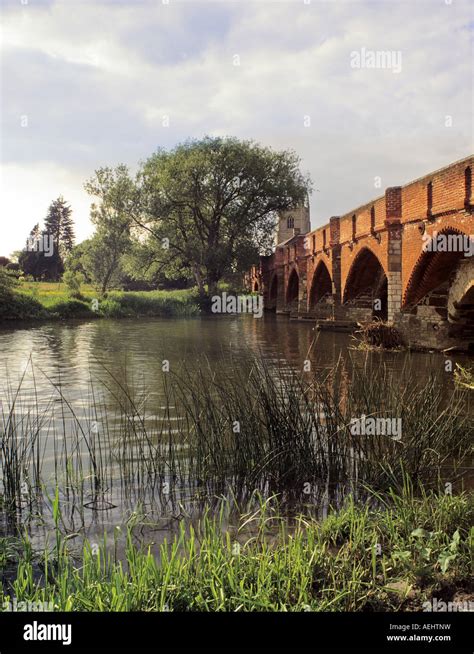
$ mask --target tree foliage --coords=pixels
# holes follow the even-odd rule
[[[31,276],[36,280],[42,279],[42,278],[47,276],[48,268],[48,261],[43,252],[40,251],[39,245],[35,246],[34,245],[39,243],[42,238],[42,233],[40,229],[39,223],[37,223],[30,232],[26,242],[25,247],[20,253],[18,257],[19,264],[25,275]]]
[[[60,196],[50,204],[45,221],[45,228],[42,236],[50,238],[53,244],[53,251],[48,264],[48,277],[54,280],[58,279],[64,271],[64,263],[68,255],[73,247],[75,238],[73,221],[71,216],[72,211],[62,196]]]
[[[304,202],[311,183],[299,170],[300,161],[295,153],[288,151],[277,152],[249,141],[240,141],[234,138],[215,138],[207,137],[202,140],[185,142],[171,151],[159,150],[145,162],[139,175],[140,202],[132,202],[129,206],[133,220],[148,236],[147,248],[154,253],[155,266],[187,270],[193,275],[202,294],[206,283],[210,294],[215,291],[218,282],[227,275],[242,272],[258,260],[258,256],[269,252],[272,246],[277,212],[290,209]]]
[[[3,266],[0,269],[0,301],[5,301],[12,296],[17,285],[16,279],[5,270]]]
[[[192,280],[196,283],[202,295],[214,293],[220,280],[239,277],[263,254],[268,254],[274,245],[274,229],[278,213],[301,205],[306,199],[311,183],[300,171],[300,160],[293,151],[277,152],[250,141],[240,141],[234,138],[207,138],[197,141],[188,141],[169,151],[160,149],[141,165],[134,180],[125,165],[101,168],[85,183],[85,190],[96,199],[91,207],[91,219],[96,228],[94,236],[71,253],[68,268],[82,271],[99,287],[102,293],[127,279],[138,280],[165,286],[173,282],[183,285]]]
[[[40,229],[39,223],[34,226],[29,235],[25,247],[19,255],[19,263],[26,275],[31,275],[35,279],[44,279],[57,281],[63,272],[65,262],[74,245],[74,228],[71,209],[62,196],[52,202],[48,209],[44,230]]]
[[[72,209],[67,204],[63,197],[61,195],[51,203],[45,221],[45,232],[53,237],[55,248],[62,259],[65,259],[74,246],[75,237],[74,230],[74,226],[72,218]]]
[[[96,228],[95,234],[89,241],[82,256],[81,261],[86,273],[100,289],[101,293],[105,293],[109,288],[119,283],[123,273],[122,264],[123,257],[128,253],[131,247],[131,238],[132,210],[138,196],[136,186],[130,176],[127,167],[121,164],[114,169],[109,167],[102,168],[96,171],[94,176],[85,183],[85,190],[98,200],[91,205],[91,220]]]

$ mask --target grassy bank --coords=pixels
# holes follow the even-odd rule
[[[38,555],[29,543],[0,540],[0,562],[6,567],[15,568],[12,584],[5,583],[0,601],[18,601],[51,602],[54,610],[73,611],[324,611],[426,610],[424,603],[433,599],[463,602],[474,599],[471,573],[472,561],[474,506],[473,495],[450,496],[422,492],[417,498],[407,481],[401,494],[372,495],[372,500],[379,508],[357,507],[350,498],[344,507],[321,523],[301,516],[290,521],[279,515],[275,502],[269,499],[255,512],[241,515],[232,528],[226,526],[224,504],[216,517],[206,515],[195,528],[182,526],[178,537],[160,547],[159,555],[153,552],[152,543],[143,548],[135,544],[133,526],[128,528],[125,556],[119,561],[114,537],[93,548],[87,540],[81,550],[74,548],[74,540],[63,538],[58,531],[49,549]],[[60,521],[57,500],[55,507],[56,523]]]
[[[131,292],[113,291],[103,298],[90,286],[83,286],[79,299],[71,297],[64,283],[36,282],[22,282],[17,290],[8,298],[3,300],[0,307],[0,320],[27,320],[92,319],[104,317],[118,318],[129,317],[185,317],[199,315],[199,309],[196,295],[193,290]]]

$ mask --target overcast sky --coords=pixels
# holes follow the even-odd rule
[[[472,127],[473,108],[471,54],[474,19],[470,0],[379,0],[375,1],[327,0],[154,1],[2,0],[1,85],[1,146],[0,255],[22,248],[32,225],[43,220],[49,203],[61,193],[73,207],[78,242],[90,234],[89,199],[82,184],[99,166],[126,163],[133,169],[157,148],[209,134],[250,138],[277,149],[292,148],[302,157],[302,169],[312,175],[316,190],[311,197],[312,227],[382,194],[384,187],[401,184],[470,154],[474,150]],[[368,68],[370,51],[394,51],[391,68]],[[354,52],[362,55],[359,68],[350,65],[358,62]],[[375,178],[380,176],[382,189],[376,187]]]

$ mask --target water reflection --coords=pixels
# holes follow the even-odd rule
[[[27,366],[30,355],[38,368],[54,381],[59,382],[74,395],[87,386],[91,374],[98,373],[103,363],[118,375],[125,368],[137,379],[152,381],[162,370],[162,360],[168,360],[171,367],[179,367],[183,360],[189,367],[197,357],[206,356],[211,362],[231,351],[237,357],[249,348],[272,361],[284,360],[295,366],[301,366],[308,357],[317,368],[331,369],[340,356],[347,357],[350,349],[353,362],[363,366],[368,353],[353,351],[354,341],[349,334],[326,332],[315,333],[311,323],[289,322],[286,317],[267,315],[260,321],[249,316],[172,320],[149,319],[112,321],[104,320],[75,324],[51,323],[39,326],[19,328],[0,327],[0,371],[12,381],[18,380]],[[369,354],[369,358],[394,370],[401,370],[410,358],[420,377],[426,378],[433,373],[439,374],[444,372],[447,355],[440,353],[377,352]],[[467,357],[461,354],[448,354],[454,362],[466,363]],[[39,392],[43,391],[48,385],[46,378],[37,380]],[[449,372],[445,377],[448,384],[450,377]]]
[[[138,506],[162,525],[164,532],[177,524],[184,509],[190,519],[201,511],[203,504],[214,497],[228,493],[228,485],[218,486],[211,493],[199,488],[199,479],[194,488],[176,487],[170,477],[145,482],[129,484],[117,471],[118,462],[133,468],[134,460],[143,456],[139,441],[130,444],[125,455],[118,435],[123,433],[124,407],[127,411],[127,421],[137,421],[137,432],[157,431],[165,415],[170,435],[179,431],[179,411],[165,399],[161,381],[168,361],[171,372],[191,370],[205,360],[209,366],[219,365],[231,355],[234,366],[243,365],[249,350],[261,354],[272,363],[301,370],[309,359],[312,368],[330,372],[342,361],[334,380],[334,388],[341,388],[340,375],[349,379],[351,366],[385,366],[399,375],[400,383],[406,383],[403,369],[409,365],[421,383],[432,375],[441,377],[448,387],[452,382],[452,373],[445,370],[446,355],[440,353],[366,352],[355,350],[351,335],[328,332],[316,333],[310,323],[289,322],[287,318],[269,315],[258,321],[250,316],[167,320],[151,319],[110,321],[102,320],[72,324],[54,323],[16,328],[0,328],[0,398],[3,408],[10,406],[21,379],[21,394],[14,400],[17,419],[30,421],[42,439],[41,454],[44,474],[54,474],[58,451],[65,461],[78,449],[86,456],[89,445],[98,448],[97,465],[108,469],[99,488],[92,475],[79,493],[64,475],[63,503],[69,531],[81,530],[87,534],[119,523]],[[309,500],[324,516],[329,503],[338,503],[349,489],[338,485],[329,487],[324,481],[313,489]],[[185,459],[187,450],[182,442],[180,450],[175,448],[173,455]],[[454,363],[468,364],[465,355],[450,355]],[[251,497],[254,488],[241,488],[242,497]],[[26,499],[24,509],[32,508],[34,497]],[[48,518],[50,506],[41,506]],[[134,398],[135,406],[129,407],[130,397]],[[64,399],[68,410],[64,414]]]

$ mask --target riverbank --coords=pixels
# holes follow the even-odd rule
[[[17,320],[26,321],[113,318],[150,317],[192,317],[200,314],[198,299],[195,289],[161,291],[112,291],[103,299],[90,285],[83,288],[79,297],[74,298],[69,295],[64,283],[33,282],[23,282],[18,289],[2,300],[0,307],[0,320],[5,322]]]
[[[48,603],[51,610],[62,611],[444,611],[450,601],[452,611],[474,610],[474,588],[471,575],[471,559],[474,534],[474,497],[473,493],[456,496],[421,491],[417,496],[408,481],[401,493],[372,494],[371,502],[379,507],[357,506],[349,496],[344,507],[321,522],[301,515],[290,520],[280,515],[275,500],[262,501],[258,511],[241,515],[230,529],[223,522],[226,506],[203,517],[194,528],[183,523],[178,536],[156,550],[152,541],[137,546],[136,539],[143,524],[127,527],[125,555],[117,557],[117,530],[99,544],[85,540],[82,548],[75,547],[73,538],[61,536],[58,526],[61,519],[58,498],[53,504],[57,528],[51,547],[40,553],[35,552],[28,540],[0,539],[0,563],[4,571],[0,605],[27,602]],[[13,582],[5,583],[7,568]],[[153,532],[153,524],[147,523],[147,528]]]

